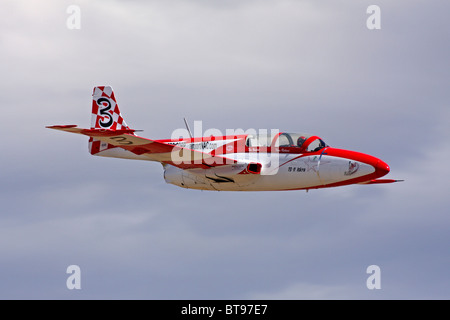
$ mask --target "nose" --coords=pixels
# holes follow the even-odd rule
[[[378,160],[375,167],[377,175],[379,175],[379,177],[381,177],[389,173],[390,172],[390,168],[389,165],[381,160]]]

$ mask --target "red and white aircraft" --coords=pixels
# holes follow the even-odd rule
[[[379,179],[389,173],[390,169],[386,163],[375,157],[362,153],[334,148],[326,145],[320,137],[313,135],[283,132],[275,134],[248,134],[200,137],[187,137],[176,139],[152,140],[135,135],[135,131],[127,126],[121,114],[111,86],[99,86],[94,88],[93,95],[91,129],[81,129],[74,125],[55,125],[48,128],[89,136],[89,150],[92,155],[119,158],[158,161],[163,165],[165,181],[180,187],[204,190],[235,191],[304,190],[359,184],[391,183],[401,180]]]

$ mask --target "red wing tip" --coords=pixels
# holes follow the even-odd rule
[[[51,126],[46,126],[46,128],[55,129],[71,128],[74,128],[78,126],[76,125],[55,125]]]
[[[375,184],[390,183],[401,182],[405,180],[386,179],[375,179],[373,180],[368,181],[364,182],[361,182],[361,184]]]
[[[83,129],[82,133],[87,135],[94,136],[103,136],[107,137],[110,136],[115,136],[123,134],[132,134],[137,130],[131,129],[121,129],[117,130],[105,129]]]

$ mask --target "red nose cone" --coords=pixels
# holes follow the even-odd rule
[[[380,177],[381,177],[389,173],[390,172],[390,168],[388,164],[387,164],[381,160],[378,160],[377,164],[376,165],[376,171],[379,176]]]

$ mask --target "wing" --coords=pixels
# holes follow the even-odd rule
[[[204,169],[233,164],[237,162],[236,160],[221,156],[212,155],[208,153],[181,147],[158,141],[140,137],[134,134],[135,130],[129,128],[116,130],[104,129],[87,129],[79,128],[75,125],[56,125],[54,126],[47,126],[47,128],[68,132],[85,135],[100,141],[127,151],[141,159],[150,160],[172,165],[182,169],[190,169],[199,168]]]
[[[360,184],[383,184],[388,183],[403,182],[404,180],[386,179],[373,179],[368,181],[357,183]]]

